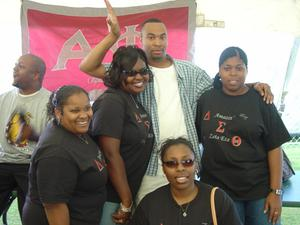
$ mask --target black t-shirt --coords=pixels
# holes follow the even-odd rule
[[[144,197],[136,210],[130,223],[130,225],[204,225],[202,224],[212,225],[212,218],[210,202],[210,195],[212,187],[204,183],[194,181],[199,189],[198,193],[195,199],[190,202],[188,206],[184,205],[186,213],[186,217],[183,216],[182,208],[176,203],[171,194],[169,184],[157,189]],[[221,189],[217,189],[215,195],[215,203],[217,220],[219,225],[241,225],[239,218],[234,205],[230,197],[223,191]]]
[[[119,89],[113,89],[111,88],[107,90],[94,102],[93,107],[94,116],[91,125],[91,134],[96,138],[102,135],[112,137],[120,140],[120,154],[124,162],[128,183],[133,197],[134,199],[138,190],[149,161],[153,146],[154,137],[150,119],[149,116],[142,106],[135,98],[135,97]],[[107,191],[108,195],[107,200],[111,202],[120,202],[120,199],[110,180],[107,184]]]
[[[53,123],[49,123],[41,136],[36,149],[33,154],[30,166],[29,175],[29,191],[23,212],[23,223],[26,225],[46,225],[48,224],[42,203],[66,203],[68,207],[70,216],[70,225],[98,225],[100,221],[101,210],[106,199],[106,189],[107,173],[104,160],[98,147],[94,141],[86,134],[86,141],[81,140],[78,136],[69,132],[62,127],[58,126]]]
[[[201,181],[222,188],[235,200],[253,200],[265,197],[269,192],[269,180],[268,151],[278,147],[282,144],[290,139],[289,134],[282,121],[274,105],[265,103],[259,94],[253,89],[249,89],[249,91],[243,95],[237,96],[231,96],[224,94],[222,90],[213,89],[204,93],[200,98],[198,102],[196,125],[199,138],[204,147],[202,162]]]

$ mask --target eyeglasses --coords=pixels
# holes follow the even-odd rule
[[[187,160],[175,161],[177,160],[164,161],[163,163],[166,167],[173,168],[177,168],[179,165],[180,163],[183,167],[187,168],[185,167],[190,167],[194,165],[194,160],[192,159],[185,159]]]
[[[130,70],[130,71],[123,70],[122,73],[129,77],[132,77],[137,75],[138,74],[143,75],[141,76],[145,76],[151,73],[151,70],[145,67],[138,71],[134,70]]]

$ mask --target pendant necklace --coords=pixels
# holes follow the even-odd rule
[[[139,107],[136,101],[132,95],[130,93],[130,96],[133,102],[137,109],[139,109]]]
[[[88,144],[88,142],[87,137],[83,134],[79,135],[76,136],[80,139],[80,140],[86,144]]]
[[[183,217],[186,217],[187,215],[188,208],[190,204],[190,202],[186,204],[184,208],[183,205],[180,205],[180,207],[182,214]]]

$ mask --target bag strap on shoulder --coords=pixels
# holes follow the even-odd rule
[[[213,187],[211,191],[210,199],[211,207],[211,212],[213,221],[213,225],[217,225],[218,224],[217,221],[215,206],[215,191],[219,188],[217,187]]]

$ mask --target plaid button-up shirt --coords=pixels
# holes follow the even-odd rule
[[[182,105],[184,115],[188,138],[192,143],[196,154],[196,158],[200,166],[201,158],[201,154],[196,130],[195,125],[197,102],[202,93],[211,88],[212,88],[212,79],[208,76],[206,72],[190,62],[186,61],[178,60],[172,60],[175,67],[179,89],[179,93]],[[149,163],[146,173],[147,175],[154,176],[157,174],[158,165],[159,149],[160,140],[159,139],[159,132],[158,113],[156,101],[154,91],[154,83],[150,82],[143,93],[139,94],[139,99],[142,104],[151,116],[155,137],[155,142],[154,147]]]

